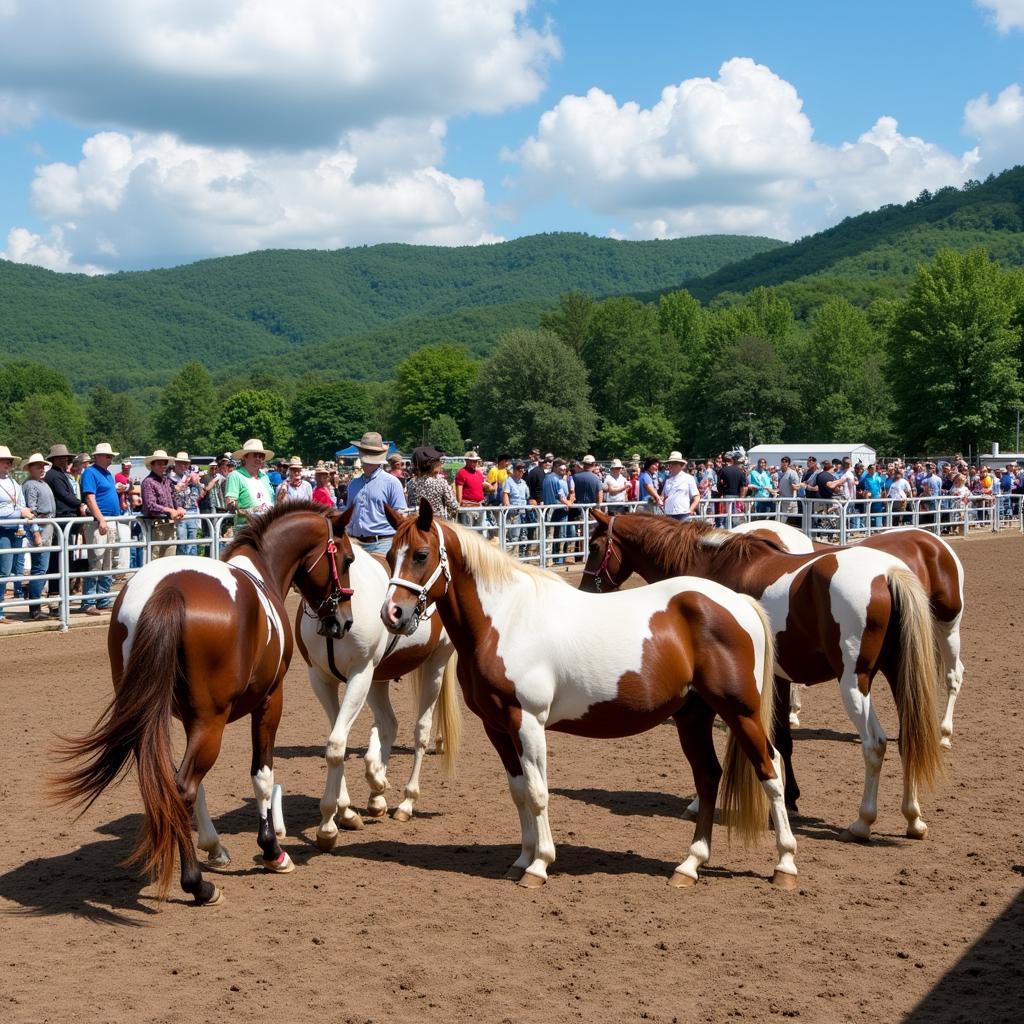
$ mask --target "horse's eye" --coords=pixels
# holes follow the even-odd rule
[[[346,571],[350,569],[354,562],[354,557],[350,556],[345,558],[343,562],[343,566]]]
[[[428,552],[424,549],[416,551],[413,555],[413,561],[417,564],[422,564],[426,562],[428,557]]]

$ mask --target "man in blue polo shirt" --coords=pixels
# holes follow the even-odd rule
[[[108,469],[117,455],[108,442],[100,442],[92,454],[92,464],[83,471],[80,484],[82,497],[94,521],[85,525],[86,545],[96,545],[88,550],[89,572],[106,571],[105,575],[84,577],[82,590],[83,596],[82,609],[86,615],[96,616],[113,605],[113,599],[110,595],[112,583],[112,572],[117,551],[118,536],[117,523],[106,521],[121,514],[120,499],[114,478]],[[93,594],[102,596],[97,600],[91,598]]]
[[[388,505],[397,510],[406,510],[407,504],[400,480],[382,468],[387,458],[388,448],[383,442],[379,433],[367,431],[354,445],[358,451],[364,474],[349,483],[345,508],[356,506],[346,532],[368,552],[387,555],[395,530],[385,517],[384,506]]]

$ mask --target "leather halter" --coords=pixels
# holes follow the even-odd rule
[[[322,619],[334,615],[342,599],[354,596],[354,589],[350,587],[342,587],[337,565],[337,547],[331,519],[327,516],[326,521],[328,533],[328,539],[324,550],[317,558],[307,571],[308,576],[320,561],[326,557],[330,571],[330,581],[332,585],[332,593],[314,609],[310,608],[307,601],[303,601],[303,612],[310,617]]]
[[[611,515],[608,520],[608,527],[605,551],[600,564],[596,570],[583,569],[583,575],[590,575],[595,577],[594,584],[595,592],[602,593],[601,580],[603,574],[611,590],[616,591],[618,587],[611,575],[608,567],[613,550],[613,527],[615,516]],[[621,554],[616,552],[621,567]]]
[[[448,592],[451,576],[443,533],[439,524],[435,521],[432,525],[438,536],[439,544],[439,558],[438,565],[425,583],[421,584],[406,580],[397,576],[392,576],[389,581],[389,585],[400,586],[417,594],[417,598],[412,617],[417,624],[422,620],[430,617],[436,610],[436,604],[427,609],[428,593],[442,573],[445,581],[444,591],[442,597]]]

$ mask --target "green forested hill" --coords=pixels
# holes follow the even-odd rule
[[[729,263],[782,245],[772,239],[737,236],[710,236],[664,241],[628,242],[564,233],[532,236],[494,245],[454,248],[390,244],[333,251],[264,251],[163,270],[92,277],[59,274],[0,261],[0,336],[6,358],[27,358],[61,367],[79,390],[100,382],[116,390],[162,383],[188,359],[199,359],[215,373],[231,372],[254,361],[291,377],[324,365],[353,376],[385,378],[404,355],[421,344],[437,340],[461,342],[482,353],[505,328],[535,325],[538,311],[551,305],[563,291],[578,290],[597,296],[656,290],[714,272]]]
[[[862,305],[877,297],[899,297],[913,278],[918,265],[929,261],[944,247],[963,251],[984,246],[992,258],[1008,266],[1024,266],[1024,167],[1016,167],[982,182],[970,181],[961,189],[946,187],[933,193],[922,192],[917,199],[904,205],[890,205],[845,220],[835,226],[788,246],[760,253],[724,267],[711,274],[677,283],[705,302],[725,293],[745,293],[759,286],[780,286],[780,295],[789,299],[798,315],[831,297],[840,296]]]

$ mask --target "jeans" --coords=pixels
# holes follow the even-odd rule
[[[488,517],[485,510],[482,506],[478,508],[474,507],[468,510],[460,511],[458,518],[459,523],[464,526],[471,529],[477,529],[482,526],[486,527],[488,524]],[[479,535],[484,539],[488,539],[489,535],[487,529],[479,530]]]
[[[99,523],[86,523],[85,528],[86,544],[98,546],[89,550],[88,555],[89,568],[91,572],[104,572],[104,575],[84,577],[82,581],[83,608],[93,605],[100,609],[106,609],[112,606],[114,600],[110,595],[113,581],[111,575],[117,551],[118,534],[115,523],[108,523],[106,535],[100,534]],[[99,600],[90,599],[95,595]]]
[[[548,523],[552,524],[549,533],[550,542],[549,555],[553,557],[555,564],[564,564],[564,555],[566,550],[566,543],[564,539],[566,535],[566,524],[569,511],[567,507],[561,506],[550,511]],[[557,554],[563,557],[554,558]]]
[[[365,552],[372,554],[380,554],[386,556],[390,549],[392,540],[390,537],[385,537],[372,542],[367,542],[357,541]]]
[[[6,592],[6,578],[11,576],[15,557],[15,551],[21,549],[21,538],[16,536],[16,527],[0,527],[0,600],[4,599]],[[4,618],[4,609],[0,606],[0,619]]]
[[[198,536],[200,523],[198,519],[187,516],[176,523],[176,537],[179,543],[176,553],[180,555],[195,556],[198,550],[196,544],[182,544],[181,541],[194,541]]]
[[[31,576],[28,595],[31,601],[41,599],[46,583],[41,577],[47,574],[50,561],[50,552],[46,551],[36,552],[34,547],[30,550],[31,562]],[[50,525],[41,528],[40,535],[40,546],[45,547],[53,545],[54,526]]]

